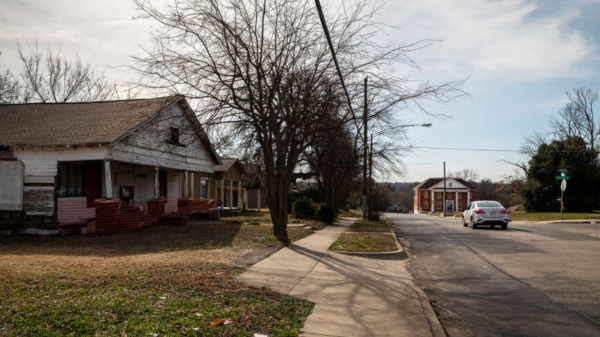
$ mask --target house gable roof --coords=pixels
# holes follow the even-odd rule
[[[433,188],[437,185],[441,183],[442,183],[441,187],[443,188],[443,178],[429,178],[420,184],[416,186],[413,190],[428,190]],[[477,187],[474,186],[463,179],[457,178],[453,178],[447,177],[446,180],[448,183],[448,180],[453,180],[459,183],[464,186],[464,188],[472,189],[477,191]]]
[[[127,100],[88,102],[54,103],[40,103],[0,105],[0,145],[7,146],[37,146],[92,145],[112,143],[117,142],[138,128],[165,108],[173,104],[180,104],[216,164],[220,162],[218,156],[204,131],[184,97],[178,95],[158,98]]]
[[[215,165],[215,169],[214,167],[215,172],[222,172],[224,173],[229,171],[234,165],[239,169],[242,174],[247,174],[247,172],[243,164],[236,158],[223,158],[221,159],[222,165]]]

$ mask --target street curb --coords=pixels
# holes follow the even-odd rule
[[[397,237],[395,233],[391,228],[390,231],[391,235],[393,235],[395,244],[398,248],[397,250],[390,252],[352,252],[334,251],[328,250],[327,253],[331,253],[351,255],[363,255],[367,256],[380,255],[385,255],[402,254],[406,255],[406,254],[402,246],[399,242]],[[352,233],[379,233],[377,232],[349,232]],[[348,232],[346,231],[342,233],[342,235]]]
[[[424,314],[427,321],[430,327],[431,332],[433,337],[445,337],[447,336],[430,303],[428,299],[426,294],[419,288],[415,286],[413,288],[417,294]]]
[[[597,220],[576,220],[572,221],[568,220],[564,220],[542,221],[528,221],[530,220],[517,221],[513,220],[512,222],[514,223],[525,224],[525,225],[530,224],[598,224],[600,223],[600,219],[595,219]]]

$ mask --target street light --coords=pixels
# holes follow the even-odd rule
[[[403,125],[398,126],[400,127],[409,127],[418,126],[430,128],[433,125],[430,123],[426,123],[422,124],[415,124]]]

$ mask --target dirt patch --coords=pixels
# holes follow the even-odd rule
[[[278,251],[280,249],[277,247],[265,247],[250,252],[234,260],[234,264],[235,263],[239,265],[249,266],[254,264],[264,259]]]

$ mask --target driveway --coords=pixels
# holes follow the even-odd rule
[[[511,223],[508,230],[464,227],[460,221],[430,218],[416,215],[387,214],[387,219],[393,223],[399,236],[403,236],[411,254],[411,270],[427,294],[444,304],[438,310],[442,322],[450,336],[461,336],[467,334],[478,336],[600,336],[600,239],[589,234],[600,233],[600,224],[525,224]]]

